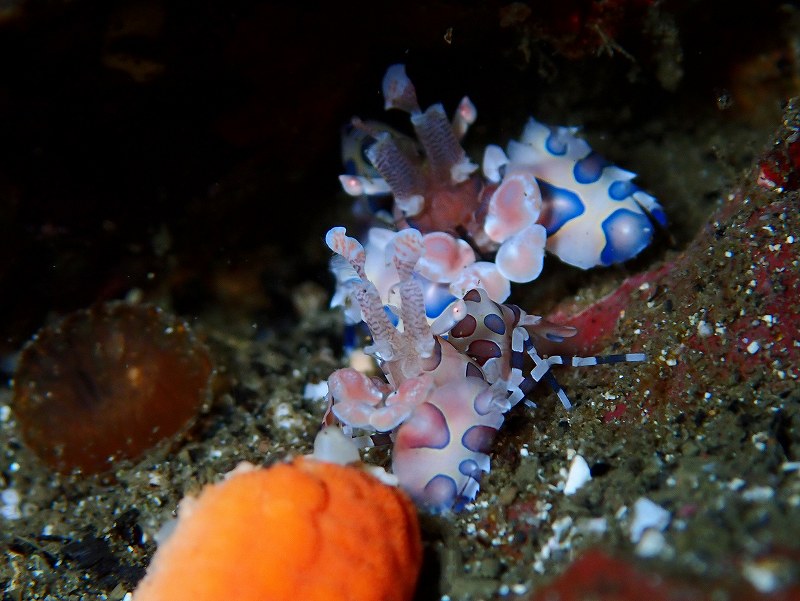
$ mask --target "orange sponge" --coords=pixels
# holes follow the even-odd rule
[[[384,484],[361,469],[304,457],[268,468],[236,469],[223,482],[205,487],[197,498],[182,501],[175,530],[157,551],[146,574],[133,595],[133,601],[188,599],[195,601],[233,599],[240,601],[326,601],[334,599],[356,601],[407,601],[412,598],[421,563],[421,541],[416,509],[401,490]]]

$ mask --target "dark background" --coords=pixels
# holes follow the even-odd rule
[[[766,123],[781,107],[761,105],[759,87],[790,85],[782,73],[792,59],[781,54],[775,35],[791,21],[792,9],[778,3],[592,1],[446,3],[267,3],[243,0],[197,2],[76,0],[72,2],[5,2],[0,9],[0,335],[3,354],[13,353],[49,317],[138,290],[190,317],[209,308],[256,311],[279,322],[292,320],[291,290],[309,280],[329,288],[323,232],[347,214],[348,202],[338,190],[340,127],[356,114],[404,125],[402,116],[383,114],[379,83],[388,64],[405,62],[424,106],[440,100],[450,112],[465,93],[478,105],[479,121],[467,142],[473,148],[517,136],[528,113],[548,123],[581,123],[589,131],[622,132],[622,146],[646,138],[657,146],[659,136],[677,124],[690,130],[710,112],[732,123]],[[646,186],[662,199],[665,176],[651,170]],[[635,152],[624,165],[643,173]],[[743,57],[763,56],[764,65],[742,63]],[[730,158],[730,164],[747,164],[744,156]],[[623,150],[608,143],[610,156]]]

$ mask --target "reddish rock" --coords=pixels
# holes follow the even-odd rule
[[[766,375],[771,392],[779,393],[795,386],[800,373],[796,367],[800,361],[800,300],[800,217],[797,191],[778,187],[767,189],[763,186],[763,164],[776,154],[773,148],[758,163],[760,172],[749,172],[737,192],[727,198],[687,248],[676,257],[644,273],[629,277],[612,293],[570,317],[568,308],[560,308],[547,316],[551,321],[577,326],[579,335],[544,352],[590,354],[601,351],[618,337],[641,342],[651,358],[636,373],[654,393],[651,398],[680,403],[687,401],[698,391],[706,392],[720,386]],[[783,129],[777,134],[775,147],[791,148],[799,123],[797,110],[789,106]],[[780,181],[786,183],[800,176],[800,169],[787,158],[786,169],[780,172]],[[605,419],[622,416],[625,408],[618,405]]]
[[[633,298],[646,299],[651,295],[650,283],[658,281],[673,268],[673,263],[667,263],[649,271],[626,278],[618,288],[598,301],[574,314],[569,314],[569,307],[560,307],[548,315],[547,319],[556,323],[573,326],[579,330],[575,336],[545,349],[543,343],[539,350],[543,352],[566,354],[591,355],[599,351],[611,342],[618,322]]]
[[[709,601],[723,597],[732,601],[757,600],[786,601],[799,598],[800,587],[791,587],[768,595],[760,593],[744,583],[722,583],[699,579],[691,581],[663,576],[596,549],[585,553],[578,559],[558,578],[548,586],[538,590],[529,601],[640,601],[644,599],[651,601]]]

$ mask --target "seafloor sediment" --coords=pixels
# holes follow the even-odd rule
[[[792,599],[800,593],[800,428],[798,286],[798,147],[798,40],[778,26],[798,18],[791,8],[771,7],[721,13],[709,3],[697,3],[705,21],[670,3],[618,2],[619,13],[579,12],[590,26],[575,33],[566,29],[564,13],[528,14],[521,3],[485,6],[480,14],[434,3],[422,20],[417,9],[385,10],[398,31],[370,44],[376,55],[365,59],[352,39],[327,60],[319,58],[332,38],[323,12],[309,18],[307,31],[283,38],[294,53],[291,64],[273,65],[278,25],[297,16],[254,3],[241,6],[223,28],[211,12],[179,27],[167,5],[138,3],[101,15],[79,1],[56,22],[48,10],[2,14],[1,43],[37,41],[15,64],[0,100],[31,111],[8,130],[0,188],[10,234],[4,239],[4,369],[11,377],[16,353],[38,327],[68,312],[111,297],[154,302],[185,317],[212,352],[217,369],[212,403],[185,434],[99,476],[55,475],[26,448],[13,412],[11,386],[0,389],[0,476],[4,599],[121,599],[135,587],[155,549],[154,536],[181,500],[245,460],[266,465],[309,450],[324,407],[307,389],[341,366],[342,316],[326,307],[332,288],[322,236],[328,227],[354,219],[336,186],[338,126],[353,114],[381,118],[378,84],[387,62],[403,60],[427,100],[455,103],[464,92],[474,97],[481,116],[466,145],[477,157],[481,145],[514,137],[531,111],[543,121],[580,124],[596,149],[639,174],[637,182],[660,198],[672,225],[643,256],[623,267],[581,273],[549,258],[540,279],[511,297],[528,311],[609,323],[595,352],[644,351],[647,363],[558,371],[576,407],[567,413],[547,390],[534,391],[535,411],[520,405],[505,419],[477,499],[458,515],[422,516],[425,559],[417,599],[519,599],[660,598]],[[63,35],[81,27],[105,43],[97,57],[83,47],[66,52],[66,73],[85,87],[72,88],[61,72],[37,70],[64,97],[59,101],[24,74],[51,61]],[[96,148],[77,139],[74,121],[84,107],[115,135],[86,134]],[[584,457],[593,477],[572,496],[562,492],[573,457]],[[275,88],[257,82],[299,70],[309,75],[295,86]],[[187,55],[216,74],[225,73],[228,96],[209,83]],[[147,10],[165,16],[162,28],[136,29]],[[167,100],[206,99],[187,116]],[[61,209],[64,199],[86,199],[86,210]],[[386,451],[374,448],[366,460],[386,464]],[[294,217],[277,224],[277,201]],[[111,160],[125,149],[133,154],[126,165]],[[165,169],[166,151],[184,153]],[[739,41],[725,51],[726,30]],[[36,122],[53,119],[46,135]]]

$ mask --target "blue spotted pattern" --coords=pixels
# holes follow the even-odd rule
[[[548,236],[555,234],[563,225],[584,213],[585,208],[579,195],[567,189],[557,187],[547,182],[539,180],[546,216],[541,221],[545,228]]]
[[[454,499],[457,499],[459,492],[456,483],[453,478],[444,474],[438,474],[429,481],[424,488],[424,494],[434,508],[439,507],[445,508],[452,504]]]
[[[653,229],[647,216],[641,213],[636,213],[627,209],[618,209],[605,220],[601,226],[607,242],[600,255],[601,262],[605,265],[609,265],[619,262],[636,255],[649,244],[652,237]]]
[[[630,181],[615,181],[608,187],[608,192],[609,198],[616,201],[620,201],[632,195],[632,194],[639,189]]]
[[[567,153],[569,138],[565,136],[561,128],[555,127],[548,128],[550,131],[545,143],[545,147],[549,153],[555,156],[562,156]]]
[[[590,184],[599,181],[605,168],[611,164],[598,154],[593,152],[586,157],[577,161],[573,169],[573,174],[575,181],[581,184]]]
[[[463,434],[461,442],[464,448],[477,453],[485,453],[491,448],[491,444],[497,429],[482,425],[476,425],[467,429]]]
[[[456,298],[450,291],[448,284],[435,283],[415,273],[415,278],[419,280],[422,285],[427,317],[432,320],[439,316]]]
[[[546,228],[547,238],[546,249],[566,263],[584,269],[626,261],[635,256],[652,240],[653,226],[651,219],[662,226],[666,226],[666,216],[656,199],[632,183],[635,174],[615,166],[591,149],[586,141],[576,136],[577,128],[551,127],[529,119],[520,141],[510,141],[507,152],[509,173],[525,169],[535,177],[541,190],[543,204],[539,222]],[[615,215],[616,211],[623,209],[629,212]],[[609,232],[614,235],[614,239],[608,239]],[[638,234],[630,228],[639,228]]]
[[[459,472],[464,475],[468,476],[476,480],[480,478],[482,471],[478,465],[474,460],[470,459],[462,460],[459,466]]]
[[[649,213],[654,220],[662,227],[666,228],[668,224],[667,217],[664,211],[660,207],[648,208]]]
[[[486,315],[483,321],[485,326],[491,331],[497,334],[501,335],[505,334],[506,330],[506,325],[501,316],[495,313],[491,313]]]

